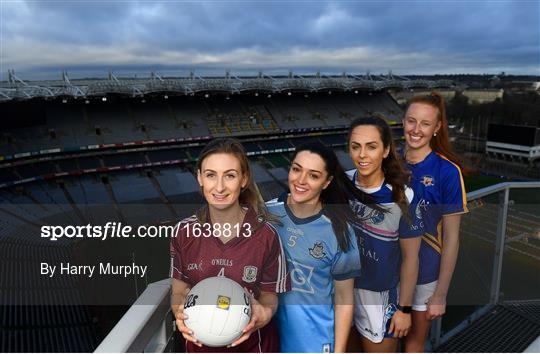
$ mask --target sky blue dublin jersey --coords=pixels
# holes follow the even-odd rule
[[[458,166],[444,157],[432,151],[423,161],[415,164],[407,164],[412,173],[412,187],[419,200],[425,226],[425,232],[422,238],[420,253],[420,265],[418,279],[418,284],[424,284],[432,282],[438,279],[443,240],[442,235],[442,219],[443,215],[457,214],[467,212],[466,195],[462,174]]]
[[[354,212],[361,221],[353,225],[358,238],[361,257],[362,275],[355,280],[355,288],[359,288],[374,291],[383,291],[395,288],[399,282],[401,259],[401,252],[399,242],[400,238],[420,237],[423,233],[423,224],[420,210],[411,188],[406,187],[405,193],[409,203],[409,209],[410,221],[403,215],[398,205],[393,202],[391,185],[384,183],[379,187],[367,189],[360,187],[357,183],[357,170],[346,172],[358,188],[371,195],[377,203],[387,209],[386,213],[378,212],[363,204],[351,196],[350,204]]]
[[[287,264],[291,279],[292,290],[286,293],[279,294],[279,306],[275,316],[280,332],[281,352],[334,352],[334,311],[333,298],[334,288],[333,281],[354,278],[360,274],[360,265],[359,254],[353,229],[349,226],[350,248],[347,252],[342,252],[335,237],[330,220],[324,214],[324,209],[316,215],[303,219],[295,217],[286,204],[287,194],[266,203],[269,211],[280,218],[282,225],[275,225],[286,254]]]

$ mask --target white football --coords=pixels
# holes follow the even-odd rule
[[[250,321],[251,313],[250,296],[237,282],[225,277],[212,277],[203,280],[196,284],[187,295],[184,307],[184,312],[189,318],[185,320],[185,325],[192,330],[195,338],[203,344],[210,347],[216,347],[227,346],[241,336],[243,330]]]

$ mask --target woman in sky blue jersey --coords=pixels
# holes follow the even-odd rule
[[[420,262],[418,280],[413,301],[412,327],[404,342],[406,352],[422,352],[433,319],[444,315],[446,307],[446,297],[457,259],[459,244],[459,231],[461,214],[467,212],[465,190],[461,171],[463,167],[458,157],[453,151],[448,134],[448,124],[446,116],[444,98],[434,91],[431,95],[414,97],[410,102],[403,120],[405,140],[406,141],[405,156],[408,166],[412,173],[412,187],[419,198],[425,225],[425,229],[420,250]]]
[[[349,199],[352,210],[362,221],[354,224],[355,231],[359,239],[362,273],[355,281],[355,300],[354,323],[361,336],[362,349],[366,352],[396,352],[398,343],[397,339],[407,335],[411,325],[411,308],[418,270],[418,255],[423,227],[421,217],[412,189],[407,187],[408,175],[396,151],[390,128],[384,119],[376,116],[355,119],[351,124],[348,137],[348,150],[356,169],[348,172],[349,176],[359,190],[369,194],[386,212],[382,213],[354,198]]]
[[[280,218],[281,224],[276,227],[284,248],[291,277],[292,291],[279,295],[279,306],[276,315],[280,336],[282,352],[345,352],[353,314],[353,293],[354,277],[358,275],[360,270],[360,262],[356,239],[353,231],[347,222],[354,217],[348,204],[347,195],[351,193],[364,202],[370,204],[371,200],[366,194],[356,189],[341,167],[335,154],[331,149],[318,142],[311,142],[297,148],[288,174],[288,183],[290,192],[267,203],[269,211]]]

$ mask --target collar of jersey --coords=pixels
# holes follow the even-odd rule
[[[407,163],[410,167],[411,168],[421,168],[429,164],[435,159],[437,155],[435,151],[433,149],[423,160],[415,164]]]
[[[353,179],[354,180],[352,180],[357,188],[368,194],[372,194],[380,190],[385,184],[385,178],[379,186],[370,188],[366,188],[359,185],[357,178],[358,171],[357,170],[354,172]]]
[[[242,205],[243,210],[247,210],[243,220],[241,224],[241,228],[243,231],[244,225],[244,224],[249,223],[251,226],[251,230],[253,230],[257,227],[259,223],[258,216],[255,211],[251,206],[246,205]],[[210,217],[210,213],[208,211],[208,222],[212,225],[214,224],[213,223]]]
[[[279,197],[278,201],[279,201],[283,202],[284,208],[288,216],[293,222],[294,223],[298,225],[301,224],[306,224],[318,219],[322,216],[324,211],[324,207],[316,214],[313,215],[306,218],[300,218],[295,216],[292,211],[287,204],[287,198],[289,194],[288,193],[284,193]]]

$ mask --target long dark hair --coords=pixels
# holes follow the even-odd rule
[[[303,144],[296,148],[293,158],[293,161],[301,151],[307,151],[319,155],[325,163],[325,170],[328,174],[328,178],[333,177],[329,185],[321,193],[319,198],[323,207],[323,214],[329,218],[340,249],[346,252],[350,247],[350,241],[347,222],[355,220],[357,217],[353,212],[349,205],[349,195],[368,205],[380,211],[386,211],[376,204],[372,196],[358,189],[344,171],[335,153],[332,149],[317,141],[314,141]]]
[[[407,108],[416,103],[420,103],[428,105],[438,110],[437,118],[441,125],[437,135],[431,138],[430,143],[431,148],[437,153],[443,156],[458,166],[465,175],[471,172],[471,169],[464,164],[460,158],[455,152],[450,141],[449,136],[447,115],[446,114],[445,101],[443,97],[440,93],[433,91],[428,95],[414,96],[408,103]]]
[[[393,200],[399,207],[403,215],[408,219],[410,218],[408,210],[408,201],[405,192],[405,187],[409,184],[410,174],[405,170],[403,161],[397,152],[390,127],[383,118],[375,116],[369,116],[356,119],[352,121],[349,129],[347,141],[348,149],[350,149],[350,141],[352,132],[356,127],[368,125],[376,127],[379,132],[384,148],[389,148],[389,153],[387,157],[382,160],[382,168],[386,182],[392,186],[392,194]]]
[[[209,156],[214,154],[221,153],[230,154],[236,157],[240,163],[241,173],[246,176],[247,180],[246,186],[242,190],[239,197],[239,201],[240,205],[246,205],[254,209],[257,214],[267,221],[271,220],[274,221],[275,217],[269,213],[262,197],[253,177],[247,155],[243,146],[239,140],[232,138],[216,138],[208,143],[204,148],[199,156],[196,167],[199,174],[201,171],[203,161]],[[208,221],[207,208],[203,206],[197,213],[198,220],[203,223]]]

